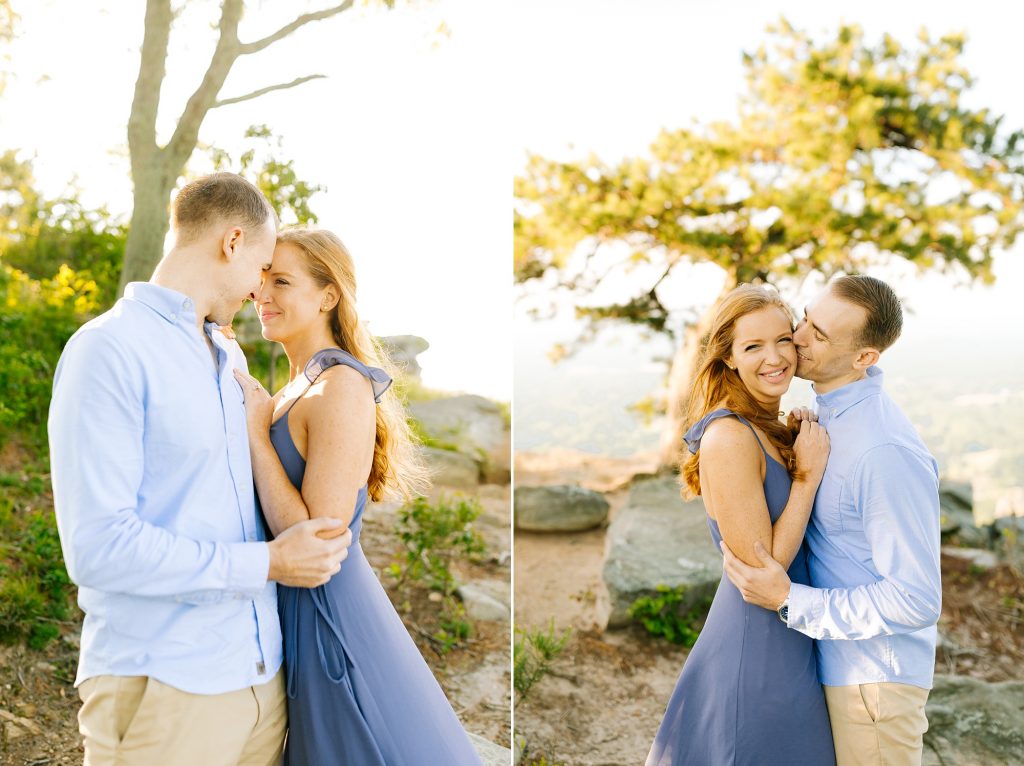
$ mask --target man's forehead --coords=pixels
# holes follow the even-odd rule
[[[818,325],[830,335],[837,333],[841,334],[854,331],[862,324],[865,317],[866,311],[863,307],[845,300],[834,294],[830,289],[826,289],[811,300],[805,308],[805,317],[814,324]]]

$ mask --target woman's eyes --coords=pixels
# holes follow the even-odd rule
[[[285,280],[281,278],[278,278],[275,282],[275,284],[280,285],[288,285],[289,283]]]
[[[760,348],[760,344],[753,344],[753,345],[746,346],[744,350],[748,352]],[[792,337],[787,336],[780,339],[776,342],[782,343],[783,342],[792,342]]]

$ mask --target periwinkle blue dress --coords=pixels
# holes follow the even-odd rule
[[[368,491],[365,485],[358,492],[350,527],[354,540],[340,571],[326,584],[312,589],[278,586],[279,614],[283,631],[289,727],[284,760],[288,766],[426,766],[480,766],[480,760],[452,708],[372,570],[358,541]],[[368,367],[342,349],[325,349],[314,355],[304,371],[311,385],[324,370],[337,364],[350,366],[370,378],[376,402],[392,382],[383,369]],[[291,482],[300,490],[306,464],[290,436],[288,421],[289,410],[271,426],[270,438]]]
[[[747,604],[727,576],[723,575],[701,634],[687,658],[646,762],[647,766],[834,766],[835,758],[830,725],[822,687],[818,680],[812,639],[785,626],[774,611]],[[778,519],[788,502],[791,480],[784,466],[769,455],[754,432],[766,456],[765,497],[773,524]],[[685,436],[691,452],[696,452],[708,423],[722,417],[735,417],[755,431],[748,421],[727,409],[718,409],[703,417]],[[805,552],[802,546],[787,571],[792,582],[810,584]],[[708,525],[716,548],[722,539],[717,523],[708,516]]]

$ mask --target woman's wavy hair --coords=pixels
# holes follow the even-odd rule
[[[768,307],[777,307],[785,313],[793,327],[794,317],[790,308],[775,291],[759,285],[745,284],[735,288],[723,298],[708,334],[701,341],[701,349],[693,384],[690,391],[685,422],[688,430],[723,401],[732,410],[760,428],[781,453],[784,464],[792,477],[796,478],[796,464],[793,446],[795,434],[780,421],[778,412],[766,410],[750,393],[741,380],[738,372],[728,367],[725,360],[731,356],[736,324],[741,317]],[[681,467],[682,495],[688,499],[701,495],[699,475],[700,450],[693,454],[685,452]]]
[[[307,228],[289,228],[278,232],[278,242],[292,244],[304,252],[306,269],[320,287],[334,286],[339,292],[339,299],[329,318],[332,335],[337,346],[367,365],[383,368],[394,378],[396,371],[386,352],[360,321],[356,309],[356,281],[353,259],[340,238],[327,230]],[[384,393],[376,409],[376,433],[373,459],[368,482],[368,496],[375,501],[390,498],[408,499],[421,492],[428,483],[426,470],[422,462],[402,404],[393,387]]]

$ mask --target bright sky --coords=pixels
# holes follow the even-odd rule
[[[432,348],[419,357],[426,385],[449,390],[462,390],[508,400],[511,395],[511,237],[509,140],[501,137],[510,104],[498,67],[496,23],[471,0],[422,0],[390,12],[363,6],[301,29],[289,38],[237,62],[220,96],[229,97],[317,72],[330,78],[211,111],[200,134],[201,142],[217,144],[237,157],[245,128],[263,122],[285,140],[284,156],[293,159],[301,179],[328,187],[311,203],[323,226],[340,234],[356,259],[360,313],[376,335],[413,334],[427,338]],[[0,146],[33,155],[36,177],[46,192],[57,195],[75,177],[86,201],[127,214],[131,206],[126,127],[138,66],[145,3],[138,0],[14,0],[22,34],[10,50],[16,76],[0,101]],[[184,103],[201,78],[212,49],[219,2],[189,2],[173,33],[161,109],[161,141],[168,137]],[[244,41],[262,37],[302,12],[332,6],[330,0],[251,0],[240,34]]]
[[[642,153],[660,129],[734,117],[738,93],[744,88],[741,51],[755,49],[765,40],[764,28],[783,15],[792,23],[815,34],[833,33],[840,22],[861,24],[870,40],[887,32],[910,45],[923,25],[934,35],[961,30],[968,34],[965,62],[978,81],[963,102],[970,106],[988,106],[1006,116],[1006,126],[1024,127],[1024,101],[1020,97],[1020,73],[1010,54],[1019,48],[1019,30],[1024,27],[1024,5],[983,0],[970,3],[942,1],[925,5],[864,0],[851,4],[794,1],[698,3],[673,0],[592,1],[583,15],[579,3],[524,0],[518,4],[513,33],[520,41],[516,58],[516,103],[513,134],[518,151],[514,169],[522,169],[527,151],[569,160],[594,152],[608,162]],[[1024,345],[1024,305],[1018,294],[1024,279],[1024,244],[1021,240],[1013,252],[996,257],[996,286],[965,288],[953,278],[933,273],[922,278],[902,266],[878,275],[890,278],[915,313],[908,317],[901,345],[949,343],[950,360],[962,360],[970,342],[1005,343],[1006,354],[1019,354]],[[530,288],[531,297],[517,304],[517,363],[541,363],[541,354],[555,342],[573,337],[576,326],[567,310],[554,321],[526,321],[524,308],[539,304],[536,288]],[[662,292],[674,305],[708,304],[717,292],[720,277],[714,268],[680,276]]]

